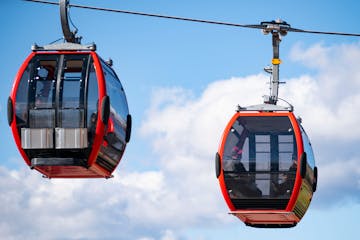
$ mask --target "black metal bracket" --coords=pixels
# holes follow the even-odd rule
[[[69,21],[68,10],[69,12],[69,0],[59,0],[60,12],[60,14],[62,29],[64,37],[67,42],[76,43],[80,43],[81,37],[76,37],[77,30],[73,31],[70,30]]]

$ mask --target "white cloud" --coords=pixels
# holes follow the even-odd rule
[[[166,230],[162,232],[162,236],[158,239],[161,240],[177,240],[178,238],[176,237],[174,232],[170,230]],[[154,238],[150,237],[142,237],[137,240],[155,240]]]
[[[165,230],[161,239],[162,240],[175,240],[177,239],[174,233],[170,230],[166,230],[166,232]]]
[[[114,179],[92,179],[88,180],[82,179],[43,179],[37,172],[24,169],[10,171],[6,168],[0,166],[0,201],[3,206],[0,210],[0,239],[7,239],[140,239],[146,236],[152,236],[148,239],[176,239],[174,234],[170,229],[164,230],[165,223],[175,216],[168,202],[175,202],[178,200],[165,192],[169,189],[164,188],[164,181],[161,172],[132,173],[121,176],[116,175]],[[159,217],[161,210],[167,210],[168,216]]]
[[[301,114],[306,124],[312,131],[313,137],[321,137],[345,140],[360,140],[360,128],[356,126],[360,119],[360,115],[357,107],[360,103],[360,70],[355,63],[360,59],[360,45],[358,44],[336,46],[326,47],[318,45],[305,49],[298,45],[293,48],[292,55],[293,59],[317,69],[317,74],[314,76],[305,76],[295,79],[289,79],[284,88],[285,97],[295,104],[296,112]]]
[[[294,46],[290,54],[290,57],[294,60],[302,62],[302,63],[308,67],[317,69],[321,69],[328,65],[330,63],[328,62],[333,62],[329,57],[329,52],[331,52],[331,49],[325,49],[322,44],[319,43],[312,46],[306,49],[299,43],[295,45]]]
[[[145,135],[155,135],[154,149],[163,155],[178,153],[187,155],[189,151],[208,156],[209,154],[209,149],[216,149],[218,140],[225,125],[235,111],[236,105],[241,102],[244,106],[256,103],[260,103],[264,90],[264,83],[267,79],[264,75],[260,74],[241,79],[235,78],[214,82],[208,86],[200,97],[196,98],[186,90],[179,88],[164,89],[155,91],[147,117],[143,122],[141,132]]]
[[[291,52],[292,59],[312,68],[318,70],[315,79],[320,88],[321,92],[318,92],[319,96],[325,103],[328,102],[335,104],[340,101],[345,97],[355,94],[358,94],[358,90],[360,86],[360,71],[356,63],[357,63],[360,58],[360,43],[353,43],[355,44],[337,45],[326,47],[320,44],[305,49],[299,45],[295,45]]]
[[[334,191],[339,188],[347,189],[356,192],[360,192],[360,187],[358,183],[360,179],[360,167],[359,160],[357,159],[343,160],[345,159],[338,160],[334,159],[334,160],[325,165],[322,170],[322,176],[327,180],[326,182],[322,181],[319,182],[319,187],[325,189],[327,184],[333,186],[333,188],[326,189]]]

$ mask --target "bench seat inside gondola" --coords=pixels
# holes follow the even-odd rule
[[[78,166],[87,167],[87,160],[82,151],[88,147],[88,132],[87,128],[80,127],[83,123],[84,110],[80,109],[62,109],[58,111],[58,123],[60,127],[55,127],[55,109],[31,109],[29,112],[29,128],[21,128],[21,134],[22,148],[30,153],[31,159],[31,166],[32,168],[40,166]]]
[[[295,178],[295,174],[287,171],[276,171],[270,173],[269,171],[245,172],[240,173],[235,171],[224,171],[224,178],[230,199],[233,205],[237,210],[264,209],[273,209],[284,210],[286,207],[289,201],[293,186],[285,186],[289,189],[281,193],[277,192],[276,187],[281,175],[287,175],[290,182],[293,182]]]
[[[59,110],[59,127],[55,127],[55,109],[31,109],[29,112],[29,128],[21,128],[22,149],[29,149],[83,149],[88,147],[87,128],[81,127],[83,125],[84,111],[80,109],[65,109]]]

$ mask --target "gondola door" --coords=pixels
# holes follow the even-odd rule
[[[83,56],[79,55],[75,57],[71,55],[61,55],[65,59],[60,62],[62,71],[58,74],[56,103],[57,109],[57,113],[56,115],[57,119],[55,131],[55,138],[56,140],[55,149],[82,149],[87,148],[88,144],[86,123],[85,120],[86,113],[85,94],[85,88],[88,60],[88,55]]]

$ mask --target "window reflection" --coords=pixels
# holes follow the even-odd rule
[[[307,156],[307,161],[309,165],[313,170],[315,166],[315,159],[311,144],[311,143],[308,136],[302,126],[300,124],[301,128],[301,131],[303,140],[304,150],[306,152]]]
[[[98,96],[98,85],[97,78],[94,66],[92,61],[90,66],[89,77],[88,77],[87,102],[87,126],[88,130],[89,142],[92,143],[95,136],[96,126],[97,122]]]
[[[62,94],[63,92],[62,99],[62,107],[65,108],[80,108],[81,98],[82,75],[82,72],[83,60],[70,60],[66,61],[66,67],[64,68]]]
[[[18,94],[16,94],[15,108],[16,120],[16,124],[19,130],[22,127],[26,126],[28,117],[28,90],[29,88],[30,70],[34,64],[30,63],[25,70],[20,80],[18,88]]]
[[[247,116],[245,117],[239,117],[234,123],[227,136],[222,158],[225,182],[231,199],[235,201],[238,199],[256,198],[261,199],[282,198],[286,199],[290,197],[295,179],[297,150],[291,122],[287,116],[275,117]]]

